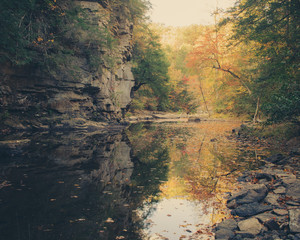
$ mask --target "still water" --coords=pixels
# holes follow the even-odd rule
[[[225,207],[225,199],[228,192],[237,189],[236,179],[242,172],[259,166],[261,156],[268,154],[264,149],[243,145],[228,137],[232,129],[241,124],[237,122],[205,122],[201,123],[169,123],[151,124],[141,123],[132,125],[120,132],[91,134],[82,132],[62,133],[42,133],[19,137],[19,141],[12,140],[0,141],[0,240],[103,240],[126,239],[132,240],[157,239],[214,239],[212,228],[214,224],[230,216]]]

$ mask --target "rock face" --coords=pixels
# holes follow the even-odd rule
[[[132,35],[133,23],[128,20],[128,14],[129,10],[124,5],[120,5],[118,9],[111,9],[107,6],[94,1],[76,1],[88,14],[92,24],[102,28],[110,23],[114,26],[112,31],[115,39],[113,50],[101,49],[102,53],[114,58],[115,66],[109,66],[108,62],[102,61],[97,66],[97,70],[90,68],[88,57],[82,54],[78,54],[70,57],[70,60],[76,69],[72,77],[66,75],[63,69],[59,72],[55,72],[50,70],[51,74],[45,74],[37,69],[30,69],[26,68],[18,69],[7,66],[0,66],[0,107],[3,111],[2,114],[8,111],[10,115],[15,112],[24,113],[23,118],[28,117],[33,117],[37,119],[41,117],[52,117],[63,116],[63,119],[77,117],[92,120],[112,121],[121,119],[123,114],[131,100],[130,92],[134,84],[134,79],[131,69]],[[76,39],[77,45],[86,44],[90,37],[86,34],[81,34],[80,40]],[[7,121],[7,125],[17,124],[21,130],[25,123],[19,124],[16,118],[11,121]]]

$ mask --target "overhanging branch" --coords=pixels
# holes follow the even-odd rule
[[[222,68],[219,62],[220,61],[216,61],[218,65],[217,67],[215,66],[213,66],[214,69],[221,70],[221,71],[229,73],[229,74],[240,81],[242,85],[246,88],[250,96],[252,93],[252,92],[245,82],[246,81],[243,81],[241,77],[236,74],[229,69],[226,69]]]

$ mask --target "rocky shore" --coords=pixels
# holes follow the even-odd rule
[[[280,154],[274,155],[266,159],[264,165],[257,170],[245,172],[238,180],[241,186],[241,190],[236,193],[230,193],[227,202],[227,207],[231,210],[232,218],[224,220],[215,227],[215,239],[231,239],[235,240],[242,239],[273,240],[289,239],[294,240],[300,239],[300,188],[299,153],[292,152],[287,156]]]

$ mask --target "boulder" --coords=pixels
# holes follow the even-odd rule
[[[223,229],[221,229],[217,231],[216,230],[215,237],[217,239],[231,239],[234,235],[233,231],[230,231],[232,230],[221,228]]]
[[[257,218],[260,222],[264,223],[270,220],[271,219],[276,218],[276,215],[275,215],[271,213],[261,213],[263,214],[256,215],[255,218]]]
[[[274,219],[269,219],[268,221],[264,222],[264,224],[268,229],[272,231],[273,230],[279,230],[280,228],[280,227],[276,220]]]
[[[294,199],[300,200],[300,180],[298,180],[288,186],[286,194],[287,197],[290,197]]]
[[[275,194],[285,194],[286,192],[286,188],[282,186],[280,186],[273,191]]]
[[[216,230],[225,229],[227,229],[233,231],[237,229],[237,222],[233,219],[227,219],[225,220],[219,224],[217,225]]]
[[[227,202],[227,206],[229,209],[233,209],[237,207],[238,205],[236,201],[236,199],[232,199],[234,200]]]
[[[263,227],[263,225],[259,223],[259,221],[255,218],[252,218],[238,222],[238,226],[241,232],[246,233],[252,234],[254,235],[258,235],[261,231]]]
[[[289,216],[290,220],[289,223],[289,227],[291,232],[300,233],[300,209],[292,209],[290,210],[289,211]]]
[[[232,240],[253,240],[253,239],[255,236],[253,234],[241,232],[242,231],[238,231],[237,233]]]
[[[264,200],[265,202],[271,205],[279,205],[278,201],[279,197],[279,195],[274,193],[268,193],[268,194]]]
[[[248,204],[248,203],[259,202],[263,200],[267,195],[268,190],[266,186],[263,184],[256,184],[250,186],[246,189],[245,189],[234,195],[228,200],[228,205],[232,207],[233,207],[233,204],[229,203],[234,200],[235,200],[237,205]]]
[[[248,204],[245,204],[240,206],[233,210],[231,211],[232,215],[236,215],[242,217],[248,217],[256,215],[260,213],[262,213],[267,211],[272,210],[272,207],[270,206],[262,205],[256,202]]]
[[[288,211],[284,209],[275,209],[274,208],[273,213],[279,216],[283,216],[288,215]]]
[[[242,205],[240,204],[245,204],[255,202],[259,202],[263,200],[267,195],[268,190],[266,186],[263,184],[256,184],[252,186],[251,187],[251,188],[247,190],[247,193],[242,197],[237,199],[237,204]]]

